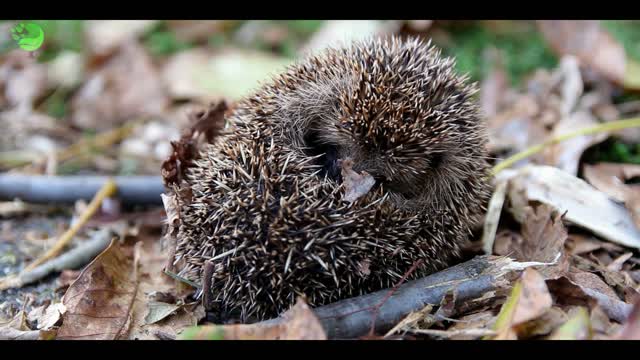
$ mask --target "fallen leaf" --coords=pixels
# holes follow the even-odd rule
[[[589,230],[607,240],[629,247],[640,248],[640,230],[634,225],[632,217],[623,206],[613,201],[605,194],[580,179],[554,167],[537,165],[530,165],[518,170],[518,174],[510,180],[509,196],[511,203],[526,204],[530,201],[538,201],[552,206],[562,213],[566,212],[564,219],[574,224]]]
[[[620,333],[617,338],[624,340],[640,340],[640,300],[637,300],[633,306],[633,308],[628,317],[624,323],[623,327],[620,331]]]
[[[178,338],[184,340],[299,340],[326,340],[327,338],[321,323],[313,312],[306,303],[302,299],[298,299],[295,305],[288,311],[283,314],[283,322],[273,325],[249,324],[225,325],[208,325],[186,329]]]
[[[40,307],[34,309],[29,313],[28,318],[30,322],[37,322],[37,330],[49,330],[55,326],[59,321],[62,317],[66,310],[65,306],[61,303],[56,303],[54,304],[44,305]]]
[[[144,319],[145,324],[153,324],[163,319],[177,311],[182,307],[178,305],[152,301],[148,303],[148,312]]]
[[[622,270],[622,267],[625,262],[633,256],[633,252],[627,252],[617,258],[607,266],[607,270],[615,272]]]
[[[639,87],[640,72],[637,71],[639,65],[626,55],[624,47],[602,28],[598,20],[540,20],[538,24],[539,29],[550,46],[557,54],[562,55],[568,54],[576,56],[582,64],[590,67],[610,80],[626,87],[635,89]]]
[[[517,339],[515,326],[537,318],[541,316],[551,308],[552,304],[552,299],[546,285],[543,277],[535,270],[527,267],[514,287],[509,297],[501,309],[495,324],[494,329],[497,333],[495,339],[505,340],[508,339]]]
[[[553,166],[563,170],[568,173],[574,175],[578,174],[580,160],[585,150],[596,144],[600,143],[608,138],[608,133],[599,133],[594,135],[579,136],[548,147],[542,153],[544,160],[544,164]],[[553,137],[568,133],[576,129],[590,127],[599,123],[592,114],[586,111],[577,111],[561,119],[555,126],[549,136]]]
[[[166,109],[169,100],[164,91],[160,76],[147,52],[138,43],[128,42],[120,47],[118,51],[102,66],[90,75],[71,100],[71,120],[76,126],[100,130],[107,129],[144,116],[161,115]]]
[[[568,321],[557,329],[548,339],[551,340],[584,340],[591,339],[593,335],[591,327],[589,313],[585,308],[579,308],[571,313],[570,312]]]
[[[613,199],[624,203],[626,207],[632,215],[635,225],[640,229],[640,188],[636,185],[629,185],[624,182],[632,178],[640,176],[640,165],[608,163],[600,163],[593,165],[585,165],[583,171],[585,179],[595,187],[608,195]]]
[[[216,101],[223,97],[235,100],[247,95],[270,77],[281,71],[293,62],[289,59],[273,56],[265,53],[234,50],[229,49],[216,54],[199,48],[180,52],[169,58],[162,71],[162,79],[171,96],[176,99],[196,99],[207,102]]]
[[[62,302],[67,309],[63,317],[63,322],[58,332],[57,339],[95,339],[112,340],[122,337],[125,333],[138,285],[137,272],[134,266],[133,259],[125,255],[120,244],[115,238],[108,248],[95,258],[82,272],[76,281],[71,284],[63,297]]]
[[[364,39],[368,37],[382,35],[390,33],[399,23],[392,22],[391,24],[386,24],[382,21],[378,20],[329,20],[324,22],[321,28],[315,32],[313,36],[309,39],[299,53],[302,56],[323,50],[329,46],[342,43],[346,44],[355,41]]]
[[[343,200],[347,202],[354,202],[361,197],[367,194],[375,184],[375,179],[364,170],[360,174],[353,170],[353,161],[350,159],[346,159],[342,161],[341,167],[343,182],[345,193]]]
[[[631,310],[631,306],[620,300],[613,290],[596,275],[585,272],[579,271],[568,275],[570,276],[547,281],[550,291],[557,296],[557,301],[567,305],[574,305],[592,307],[598,304],[611,319],[620,322],[624,321]]]
[[[567,231],[562,221],[562,214],[554,210],[554,208],[544,204],[536,207],[528,206],[517,209],[512,207],[512,211],[516,211],[520,213],[517,217],[522,219],[522,236],[509,238],[519,240],[519,242],[512,242],[508,244],[500,244],[500,250],[502,255],[510,254],[510,256],[519,261],[535,261],[545,263],[554,263],[554,265],[546,266],[539,268],[540,272],[545,279],[556,278],[567,272],[569,264],[564,249],[564,244],[568,236]]]

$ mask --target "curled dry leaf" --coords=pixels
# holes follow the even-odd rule
[[[354,202],[361,197],[367,194],[375,184],[375,179],[364,170],[360,174],[353,170],[353,161],[350,159],[346,159],[342,161],[341,167],[343,182],[345,193],[343,200],[347,202]]]
[[[248,325],[244,324],[217,326],[203,326],[187,329],[180,335],[179,339],[188,340],[273,340],[326,340],[327,337],[321,323],[305,301],[299,298],[296,304],[288,311],[283,314],[284,321],[274,325],[252,324]]]
[[[228,108],[226,102],[222,101],[211,105],[204,111],[193,112],[189,115],[192,122],[191,127],[184,132],[180,140],[171,142],[173,149],[171,156],[163,162],[161,169],[161,173],[165,186],[169,187],[179,185],[186,170],[197,155],[202,141],[210,143],[223,131],[225,124],[225,112]]]
[[[623,206],[613,201],[605,194],[580,179],[554,167],[546,166],[530,165],[518,170],[518,175],[510,179],[509,197],[512,204],[516,204],[521,209],[530,201],[538,201],[552,206],[562,213],[566,212],[564,219],[574,224],[587,229],[607,240],[629,247],[640,248],[640,230],[634,225],[632,217]],[[519,218],[517,209],[515,216]]]

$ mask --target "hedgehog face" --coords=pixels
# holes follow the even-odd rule
[[[476,90],[464,76],[452,76],[454,60],[439,57],[439,51],[418,41],[399,42],[394,39],[376,41],[373,46],[330,51],[321,58],[313,58],[294,73],[288,73],[287,81],[305,76],[305,80],[295,84],[279,106],[287,120],[282,123],[296,125],[289,129],[291,140],[309,155],[320,156],[318,160],[325,170],[322,174],[339,181],[339,161],[348,158],[353,159],[355,171],[366,171],[389,190],[410,200],[426,189],[433,188],[433,177],[439,177],[446,181],[448,172],[453,176],[463,172],[466,164],[459,158],[473,160],[480,147],[484,146],[482,137],[468,136],[478,131],[479,118],[476,105],[470,98]]]

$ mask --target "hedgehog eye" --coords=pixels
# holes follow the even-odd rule
[[[340,168],[338,164],[338,146],[321,141],[317,131],[308,131],[303,138],[305,144],[305,148],[304,150],[305,154],[312,157],[319,156],[316,160],[316,165],[322,165],[322,170],[319,175],[323,178],[326,174],[330,178],[336,181],[339,180],[340,174]]]

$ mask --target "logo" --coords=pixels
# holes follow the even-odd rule
[[[44,33],[41,27],[34,23],[19,23],[11,29],[11,35],[13,39],[17,42],[19,47],[24,50],[29,51],[34,51],[40,48],[43,43],[44,39]]]

